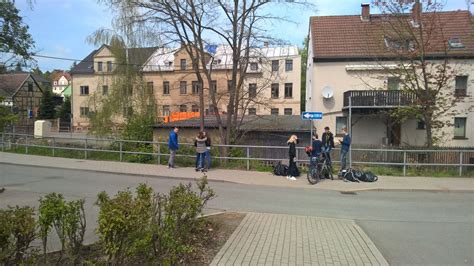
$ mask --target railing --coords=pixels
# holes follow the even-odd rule
[[[389,90],[385,91],[375,90],[354,90],[350,91],[344,92],[344,104],[343,108],[349,108],[349,97],[351,101],[352,108],[386,108],[402,106],[408,106],[416,102],[416,95],[408,92],[396,90]]]
[[[41,155],[87,159],[141,162],[162,164],[169,155],[167,142],[143,141],[129,141],[131,140],[67,137],[48,137],[36,138],[32,135],[9,133],[1,133],[1,151],[23,152],[27,154],[38,154],[38,149],[42,150]],[[397,167],[402,175],[406,177],[409,167],[443,167],[455,169],[461,177],[466,172],[474,173],[474,149],[465,150],[459,149],[412,150],[382,149],[368,149],[354,148],[352,151],[353,165]],[[288,159],[288,146],[259,146],[237,145],[214,145],[212,149],[212,159],[216,159],[240,162],[240,166],[249,170],[257,163],[271,163]],[[194,147],[189,143],[183,143],[178,151],[177,157],[187,159],[189,164],[195,156]],[[298,147],[296,161],[304,165],[309,162],[303,147]],[[339,158],[339,149],[334,149],[332,153],[333,163],[340,163],[335,159]],[[223,156],[221,152],[223,148],[228,149],[227,156]],[[44,154],[45,150],[49,154]]]

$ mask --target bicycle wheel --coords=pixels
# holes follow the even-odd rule
[[[324,165],[323,167],[323,171],[325,179],[329,179],[334,180],[333,178],[332,167],[329,165]]]
[[[311,168],[307,173],[307,178],[309,183],[313,185],[318,183],[320,181],[320,177],[318,172],[317,169]]]

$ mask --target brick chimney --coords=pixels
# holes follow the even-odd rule
[[[422,7],[420,2],[418,1],[416,1],[413,6],[412,9],[412,18],[413,24],[418,25],[421,21],[421,17]]]
[[[361,4],[362,11],[361,12],[361,20],[364,21],[370,21],[370,4],[366,3],[362,3],[364,4]]]

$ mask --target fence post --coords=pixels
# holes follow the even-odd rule
[[[52,156],[55,157],[55,145],[56,147],[55,143],[55,139],[53,136],[52,141]]]
[[[248,147],[246,148],[247,154],[247,170],[250,170],[250,158],[249,160],[250,156],[250,148]]]
[[[84,153],[84,159],[87,160],[87,138],[85,138]]]
[[[158,165],[161,165],[161,146],[158,142],[157,147],[157,153],[158,153],[157,157],[157,161]]]
[[[25,135],[25,154],[28,154],[28,144],[29,146],[28,139],[28,135]]]
[[[2,135],[2,152],[4,152],[5,140],[3,132]]]
[[[461,150],[460,155],[460,159],[459,172],[459,176],[462,176],[463,160],[463,153]]]
[[[403,162],[403,176],[406,176],[407,164],[406,166],[407,158],[407,153],[408,152],[404,151]]]
[[[119,152],[120,162],[124,161],[123,160],[123,152],[122,154],[123,148],[123,144],[119,139],[119,148],[120,154]]]

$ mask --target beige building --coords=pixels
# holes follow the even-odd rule
[[[203,88],[205,99],[205,115],[211,115],[216,111],[223,113],[227,112],[229,82],[231,82],[232,52],[227,46],[215,46],[210,49],[208,61],[208,67],[212,67],[212,86],[208,85],[204,75],[204,84],[200,85],[191,64],[191,59],[184,48],[171,49],[167,48],[150,48],[130,49],[128,58],[141,67],[146,86],[152,90],[155,96],[157,105],[157,116],[167,116],[176,112],[199,112],[199,91]],[[242,90],[240,112],[250,115],[298,115],[300,111],[300,94],[301,60],[296,46],[274,47],[267,47],[260,48],[253,48],[251,58]],[[91,99],[92,95],[102,94],[105,98],[112,84],[114,61],[114,57],[108,46],[104,45],[100,48],[92,52],[71,71],[72,77],[72,96],[73,128],[77,131],[85,131],[89,129],[88,114],[92,112]],[[209,87],[217,89],[216,100],[217,105],[213,106],[209,93]],[[117,122],[120,123],[121,119],[117,117]]]
[[[375,32],[382,19],[382,15],[371,15],[369,5],[362,5],[362,14],[350,16],[325,16],[311,17],[310,22],[306,93],[305,111],[320,111],[324,113],[323,119],[314,123],[319,133],[327,125],[334,132],[340,133],[341,128],[348,125],[349,101],[351,102],[352,116],[352,135],[354,144],[375,146],[388,145],[424,145],[426,141],[425,124],[413,118],[401,123],[394,122],[389,115],[390,110],[414,104],[416,97],[400,89],[400,81],[387,72],[396,72],[400,65],[387,51],[380,51],[376,54],[367,51],[377,46],[368,45],[368,32]],[[459,102],[454,109],[456,114],[443,118],[453,126],[447,126],[440,132],[434,132],[442,138],[440,145],[474,147],[474,115],[471,110],[474,88],[474,30],[471,25],[471,14],[467,11],[454,11],[452,12],[441,12],[436,15],[442,23],[446,40],[444,44],[448,45],[448,53],[449,65],[456,70],[454,77],[448,81],[448,90],[459,97]],[[443,59],[443,54],[433,54],[429,56],[431,64]],[[385,49],[390,49],[387,39],[381,33],[380,40]]]

